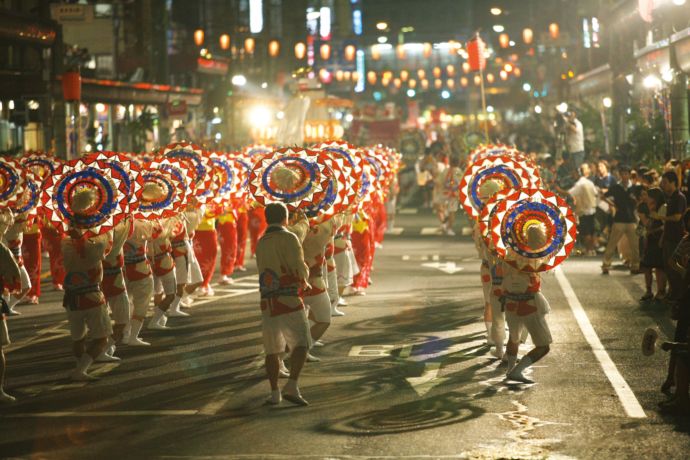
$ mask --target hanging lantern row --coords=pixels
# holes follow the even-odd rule
[[[394,77],[391,71],[378,72],[374,71],[368,71],[365,75],[366,81],[370,86],[374,86],[378,84],[383,87],[387,87],[392,86],[398,89],[405,85],[410,89],[422,88],[423,90],[427,90],[432,87],[436,89],[448,88],[449,90],[453,90],[458,86],[463,87],[469,87],[470,81],[477,86],[481,84],[481,78],[479,74],[475,75],[471,80],[465,76],[458,79],[452,78],[438,78],[430,79],[426,78],[426,73],[417,72],[417,78],[411,78],[409,71],[403,69],[398,77]],[[321,69],[318,73],[320,79],[322,83],[329,84],[334,80],[338,82],[351,82],[356,83],[359,79],[359,74],[355,72],[340,70],[331,72],[326,69]],[[498,79],[505,81],[510,78],[510,73],[505,68],[500,70],[497,74],[490,72],[484,74],[485,82],[490,85],[496,83]],[[519,78],[520,72],[520,68],[514,68],[512,74]]]

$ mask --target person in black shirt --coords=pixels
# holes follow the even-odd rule
[[[678,189],[678,175],[673,171],[667,171],[662,176],[660,185],[666,196],[666,211],[665,215],[655,216],[651,217],[657,218],[663,222],[662,250],[664,260],[668,264],[676,247],[683,237],[685,232],[681,220],[687,206],[686,198]],[[667,266],[668,279],[670,288],[669,295],[669,300],[677,300],[680,296],[681,292],[682,278],[678,275],[676,271]]]
[[[633,195],[632,183],[630,179],[630,169],[622,165],[619,170],[621,181],[611,186],[604,196],[615,209],[610,235],[603,258],[602,271],[603,274],[608,274],[611,264],[612,259],[616,251],[619,241],[625,236],[630,247],[630,266],[631,274],[639,274],[639,238],[636,231],[637,223],[637,218],[635,213],[636,207],[636,201]]]

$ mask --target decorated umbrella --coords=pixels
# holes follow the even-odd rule
[[[230,156],[228,159],[228,163],[232,166],[235,176],[230,193],[231,200],[240,201],[245,201],[249,192],[248,190],[249,178],[252,168],[251,164],[242,158],[235,156]]]
[[[176,204],[179,209],[184,209],[189,203],[195,193],[193,182],[194,173],[191,169],[191,163],[180,158],[164,157],[159,156],[151,163],[147,165],[149,168],[153,167],[164,171],[168,173],[175,183],[176,193],[175,200],[180,202]]]
[[[551,192],[538,189],[521,189],[501,197],[495,196],[496,203],[491,214],[488,234],[486,235],[487,245],[493,248],[497,255],[516,268],[523,271],[538,272],[550,270],[565,260],[573,249],[576,238],[576,217],[563,199]],[[540,236],[535,240],[530,233],[535,233]]]
[[[338,180],[334,171],[328,164],[332,161],[323,151],[318,153],[317,161],[325,166],[323,170],[328,179],[328,185],[326,193],[321,201],[305,208],[305,215],[310,219],[313,224],[318,224],[326,221],[335,215],[338,209],[335,205],[339,198],[338,190],[341,185]]]
[[[174,177],[174,173],[164,168],[160,168],[161,164],[154,160],[143,165],[142,174],[144,185],[139,196],[139,205],[134,214],[134,218],[145,219],[149,220],[154,219],[172,217],[178,214],[183,208],[187,191],[182,181]]]
[[[30,169],[37,177],[41,181],[45,180],[50,175],[54,174],[58,161],[54,158],[36,153],[30,153],[21,158],[20,163],[26,168]]]
[[[329,182],[329,178],[325,170],[326,166],[318,161],[318,152],[310,150],[295,148],[288,148],[275,151],[261,157],[259,161],[255,163],[249,177],[249,190],[254,199],[262,206],[272,202],[284,202],[290,211],[311,206],[321,202],[327,194]]]
[[[480,189],[485,182],[496,181],[500,186],[496,192],[501,190],[537,187],[538,183],[533,182],[533,178],[523,164],[505,155],[498,155],[480,159],[468,166],[460,183],[459,192],[460,203],[467,214],[475,219],[478,218],[486,200],[480,196]]]
[[[245,157],[249,158],[253,157],[257,155],[262,155],[269,154],[275,149],[271,147],[263,144],[253,144],[245,147],[242,153]]]
[[[13,159],[5,158],[0,158],[0,208],[6,208],[15,206],[18,199],[20,199],[24,191],[24,182],[23,178],[24,170],[20,163]]]
[[[362,187],[362,174],[363,170],[361,157],[356,154],[357,148],[350,144],[340,141],[321,142],[313,147],[327,153],[333,160],[337,166],[329,165],[334,171],[338,177],[339,182],[344,185],[339,192],[341,203],[339,212],[355,207],[359,198],[359,193]]]
[[[194,174],[193,181],[195,195],[200,202],[204,202],[210,198],[206,191],[210,188],[211,177],[209,177],[208,164],[204,160],[204,150],[195,144],[184,142],[170,144],[161,150],[161,154],[168,157],[181,159],[189,163]]]
[[[139,162],[132,161],[130,157],[123,153],[107,151],[93,153],[78,160],[73,160],[68,163],[72,166],[77,167],[81,164],[90,164],[108,173],[110,176],[122,181],[124,185],[124,192],[129,204],[129,213],[134,212],[138,205],[138,197],[143,184],[143,180],[141,176],[141,167]]]
[[[22,175],[22,179],[24,191],[21,194],[15,205],[11,207],[11,208],[15,215],[31,212],[38,207],[40,203],[41,185],[42,179],[31,170],[29,169],[25,169]]]
[[[66,231],[70,225],[80,231],[86,238],[100,235],[109,231],[124,219],[130,211],[130,201],[127,195],[127,185],[123,179],[106,173],[95,159],[84,158],[75,168],[65,164],[58,165],[54,175],[48,177],[44,183],[41,198],[46,219],[61,231]]]

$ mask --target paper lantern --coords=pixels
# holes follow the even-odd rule
[[[332,74],[326,69],[321,69],[319,72],[319,77],[322,82],[327,84],[332,82]]]
[[[425,79],[426,75],[426,73],[424,69],[418,69],[417,74],[418,77],[421,81],[421,79]]]
[[[399,89],[401,87],[402,83],[401,79],[399,78],[395,78],[393,81],[394,86]]]
[[[245,39],[244,46],[245,52],[249,54],[253,54],[255,50],[255,39],[250,37]]]
[[[468,62],[463,62],[462,67],[464,73],[467,73],[471,71],[470,66]]]
[[[436,78],[440,78],[441,76],[441,71],[440,67],[436,66],[438,67],[434,67],[433,72],[433,76]]]
[[[502,81],[503,79],[503,81],[507,80],[508,76],[508,72],[504,71],[506,70],[501,70],[499,74]]]
[[[486,76],[487,82],[490,83],[494,83],[495,79],[495,78],[494,74],[490,73],[489,72]]]
[[[533,40],[533,30],[530,28],[525,28],[522,33],[523,40],[525,44],[531,44]]]
[[[371,51],[372,59],[375,60],[379,60],[381,56],[379,47],[375,45],[373,47],[372,45]]]
[[[474,84],[478,86],[481,84],[481,79],[479,75],[475,75],[474,78]]]
[[[437,89],[441,89],[443,85],[443,81],[440,79],[436,79],[434,82],[434,87]]]
[[[485,45],[482,39],[478,35],[477,37],[469,41],[467,45],[468,61],[471,71],[476,71],[485,69],[486,64],[486,59],[484,55],[485,49]]]
[[[279,55],[280,51],[280,43],[279,41],[274,39],[269,42],[268,46],[268,50],[269,56],[273,57],[277,57]]]
[[[352,77],[352,72],[348,71],[344,71],[343,75],[343,79],[346,81],[350,81]]]
[[[424,43],[423,48],[423,54],[424,58],[427,58],[431,57],[433,49],[432,44],[430,43]]]
[[[81,82],[82,84],[81,76],[79,72],[65,72],[62,77],[63,96],[65,101],[77,101],[81,100]]]
[[[468,85],[468,79],[465,77],[461,77],[460,82],[461,86],[463,87],[467,87]]]
[[[552,39],[558,39],[560,34],[560,29],[558,24],[556,23],[551,23],[549,26],[549,33]]]
[[[420,81],[421,87],[425,90],[427,90],[429,87],[429,81],[427,79],[423,79]]]
[[[337,70],[335,74],[335,77],[337,81],[342,81],[344,77],[344,72],[341,70]]]
[[[194,43],[198,46],[201,46],[204,42],[204,30],[200,29],[196,29],[198,30],[195,30],[193,35],[194,39]]]
[[[499,35],[499,44],[501,47],[502,48],[507,48],[509,45],[510,39],[508,34],[507,33],[503,33]]]
[[[375,85],[377,81],[377,76],[375,71],[371,71],[367,72],[367,82],[371,85]]]
[[[406,52],[404,46],[405,45],[398,45],[396,48],[396,54],[398,58],[399,59],[403,60],[406,59]]]
[[[406,70],[402,70],[400,73],[400,78],[403,82],[407,81],[409,76],[409,72]]]
[[[514,68],[513,73],[516,76],[514,77],[519,77],[521,76],[521,72],[520,68],[516,68],[518,67]]]
[[[449,78],[450,77],[454,77],[455,75],[455,66],[451,64],[450,64],[446,66],[446,72]]]
[[[354,61],[356,54],[356,48],[355,46],[350,44],[351,45],[347,45],[344,49],[344,56],[347,61]]]
[[[303,42],[299,42],[295,45],[294,49],[295,53],[295,57],[299,60],[303,59],[306,55],[306,46]]]
[[[220,48],[223,50],[228,50],[230,46],[230,36],[227,34],[224,34],[220,35],[219,40]]]
[[[446,83],[446,86],[450,89],[454,89],[455,87],[455,83],[454,79],[448,79]]]
[[[410,89],[412,89],[416,88],[417,84],[417,81],[415,79],[411,79],[408,81],[408,85]]]
[[[320,56],[322,60],[328,60],[330,59],[331,51],[331,46],[328,44],[322,44],[320,47]]]

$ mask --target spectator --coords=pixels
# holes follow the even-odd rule
[[[672,318],[677,321],[674,337],[674,342],[688,343],[688,329],[690,325],[690,278],[690,274],[687,269],[690,258],[690,211],[684,211],[681,224],[685,232],[685,236],[681,240],[668,261],[670,269],[677,273],[681,276],[681,285],[677,287],[680,301],[674,305],[672,312]],[[671,353],[667,377],[661,388],[662,392],[669,392],[673,386],[676,386],[675,398],[671,400],[668,408],[672,411],[681,411],[686,414],[690,409],[688,398],[688,354]]]
[[[646,200],[642,201],[638,206],[638,214],[644,227],[644,234],[641,257],[641,269],[645,276],[646,293],[639,299],[644,302],[654,299],[661,300],[665,298],[666,294],[666,278],[664,268],[664,261],[661,249],[661,240],[664,223],[661,220],[652,218],[652,214],[657,214],[661,212],[661,208],[665,205],[665,197],[663,191],[659,188],[651,188],[646,193]],[[656,276],[656,285],[657,285],[656,296],[652,292],[652,283],[654,273]]]
[[[579,168],[584,161],[585,155],[583,126],[573,109],[565,114],[565,143],[572,162],[575,168]]]
[[[686,209],[687,204],[686,197],[678,190],[678,177],[675,171],[667,171],[662,175],[661,184],[661,188],[666,196],[666,212],[664,216],[659,213],[652,214],[652,218],[658,219],[663,222],[662,251],[663,255],[663,259],[669,263],[672,255],[684,235],[685,231],[683,224],[681,220]],[[666,266],[669,284],[669,291],[668,296],[671,301],[679,300],[682,286],[682,279],[679,274],[668,265]]]
[[[417,184],[422,191],[423,207],[426,208],[430,208],[431,206],[432,193],[434,184],[433,179],[433,172],[435,168],[435,160],[430,148],[427,148],[423,157],[420,157],[415,164],[415,169],[417,180]]]
[[[632,194],[632,183],[630,180],[630,168],[621,165],[620,170],[621,181],[617,184],[613,184],[604,195],[615,209],[610,235],[604,254],[602,268],[602,273],[607,275],[611,266],[611,261],[618,245],[619,241],[625,236],[630,247],[630,270],[631,274],[635,274],[639,273],[639,243],[636,228],[637,219],[635,214],[636,206],[636,201]]]
[[[574,200],[575,204],[575,211],[578,218],[578,229],[579,243],[585,250],[585,255],[590,256],[596,256],[594,236],[594,219],[597,203],[597,191],[593,182],[589,179],[590,169],[588,163],[583,163],[579,169],[579,179],[568,191]]]

